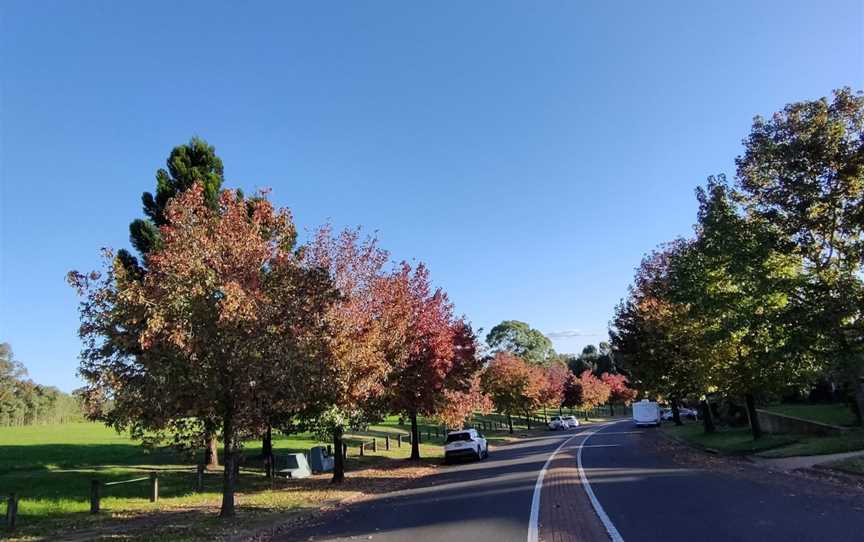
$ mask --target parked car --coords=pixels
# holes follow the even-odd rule
[[[633,403],[632,412],[633,412],[632,416],[635,426],[646,426],[650,425],[659,426],[661,422],[661,410],[659,406],[656,402],[645,399],[640,401]]]
[[[685,407],[679,407],[679,413],[681,418],[685,418],[695,420],[699,417],[696,411]],[[672,409],[663,409],[662,416],[662,420],[669,421],[673,419]]]
[[[457,458],[471,458],[479,460],[488,457],[489,453],[487,439],[475,429],[467,429],[448,432],[444,447],[445,455],[445,461],[450,461]]]
[[[551,417],[547,425],[550,430],[564,430],[577,427],[579,426],[578,420],[576,420],[574,416],[561,416],[557,415]]]
[[[575,428],[579,427],[579,422],[577,418],[575,416],[571,415],[567,415],[562,417],[567,422],[569,427],[571,428]]]

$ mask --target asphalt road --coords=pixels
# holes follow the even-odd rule
[[[352,505],[338,515],[325,518],[320,524],[287,533],[284,540],[315,540],[370,539],[377,541],[424,542],[526,542],[533,491],[539,473],[550,454],[566,439],[582,431],[581,427],[571,431],[550,433],[546,436],[528,439],[501,447],[490,446],[490,455],[486,460],[443,466],[439,472],[424,480],[421,486]],[[571,444],[583,438],[578,435]]]
[[[550,455],[569,437],[547,474],[540,506],[541,540],[608,540],[583,490],[576,465],[580,444],[584,472],[600,507],[624,541],[702,542],[727,541],[864,541],[864,496],[859,490],[812,479],[765,471],[744,461],[709,458],[663,439],[655,428],[636,428],[627,420],[602,427],[586,439],[586,434],[597,426],[528,439],[501,448],[492,447],[488,460],[442,467],[438,473],[421,481],[423,485],[350,505],[317,523],[283,534],[282,540],[331,540],[366,539],[391,542],[526,542],[534,488],[539,474]],[[595,530],[579,528],[594,522]]]
[[[625,422],[606,427],[592,436],[583,451],[583,467],[596,497],[624,540],[628,542],[655,541],[675,542],[752,541],[864,541],[864,497],[859,493],[844,491],[832,484],[781,473],[771,473],[749,464],[724,461],[732,466],[709,466],[697,459],[686,459],[687,453],[667,444],[654,428],[636,428]]]

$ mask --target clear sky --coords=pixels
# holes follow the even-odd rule
[[[4,0],[0,5],[0,124],[0,341],[10,342],[34,380],[69,390],[77,386],[77,298],[63,278],[69,269],[89,270],[99,266],[99,247],[127,247],[129,220],[141,216],[140,192],[154,189],[154,175],[172,148],[197,134],[213,144],[224,161],[228,187],[271,187],[275,203],[291,208],[301,231],[331,220],[336,226],[361,225],[375,231],[394,258],[427,261],[435,282],[448,291],[458,311],[486,330],[503,319],[521,319],[553,337],[557,350],[571,353],[606,338],[607,324],[643,253],[661,242],[690,233],[695,216],[694,187],[712,173],[731,173],[754,114],[770,114],[788,102],[821,97],[840,86],[864,87],[864,6],[861,1],[661,2],[553,1],[531,2],[125,2]]]

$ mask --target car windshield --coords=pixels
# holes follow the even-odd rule
[[[461,432],[459,433],[452,433],[448,434],[446,442],[449,443],[461,441],[471,441],[470,433],[466,432]]]

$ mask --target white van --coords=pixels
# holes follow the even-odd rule
[[[645,399],[632,404],[633,420],[636,426],[649,426],[647,425],[659,426],[661,422],[661,410],[656,402]]]

